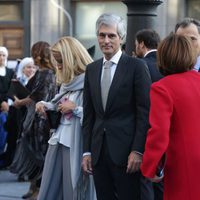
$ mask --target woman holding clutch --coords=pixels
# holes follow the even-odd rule
[[[200,120],[200,74],[193,69],[197,56],[192,46],[192,40],[183,36],[171,34],[162,41],[158,48],[158,65],[161,72],[165,77],[159,81],[152,84],[150,95],[151,102],[150,113],[150,123],[151,127],[148,132],[144,155],[141,167],[142,174],[153,181],[158,181],[163,178],[163,174],[160,178],[156,172],[160,161],[164,157],[166,157],[164,169],[164,200],[194,200],[200,197],[199,183],[200,171],[200,148],[199,144],[200,138],[200,128],[199,124]]]
[[[42,200],[46,199],[51,200],[95,200],[95,195],[94,188],[91,182],[92,177],[87,177],[82,174],[81,170],[82,148],[81,119],[83,114],[82,101],[85,68],[92,60],[87,51],[77,39],[70,37],[64,37],[52,46],[51,50],[57,64],[57,80],[61,85],[59,93],[49,102],[45,102],[43,101],[36,104],[36,111],[45,115],[45,110],[57,110],[62,113],[61,119],[58,128],[53,133],[49,141],[49,147],[46,156],[42,179],[41,187],[39,193],[38,200]]]

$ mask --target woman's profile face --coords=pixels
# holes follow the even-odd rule
[[[0,52],[0,66],[4,66],[6,62],[7,57],[5,53],[1,51]]]
[[[53,56],[56,62],[56,66],[58,70],[62,70],[63,66],[63,62],[61,54],[58,52],[53,51],[52,54],[53,52]]]

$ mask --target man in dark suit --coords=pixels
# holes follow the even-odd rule
[[[163,77],[159,71],[157,67],[157,60],[156,53],[158,45],[160,41],[160,37],[158,33],[154,30],[150,29],[142,29],[137,32],[135,38],[135,52],[136,56],[140,58],[145,61],[145,62],[148,67],[150,74],[152,82],[152,83],[159,80]],[[155,183],[153,183],[147,179],[145,177],[141,176],[141,200],[163,200],[163,182]]]
[[[136,56],[143,59],[147,65],[149,70],[152,82],[158,81],[159,79],[163,77],[159,71],[157,67],[157,63],[156,54],[157,48],[160,41],[160,37],[158,33],[155,31],[151,29],[142,29],[136,33],[135,40],[135,52]]]
[[[200,21],[196,19],[192,18],[184,18],[184,19],[177,23],[175,27],[175,33],[178,35],[183,35],[188,37],[191,38],[192,43],[195,51],[196,51],[197,57],[197,61],[194,67],[194,71],[195,70],[199,72],[200,72]]]
[[[126,23],[121,17],[111,14],[103,14],[98,19],[96,23],[96,30],[99,46],[103,54],[102,58],[88,65],[86,69],[83,106],[84,112],[83,122],[84,150],[82,165],[83,169],[86,173],[93,173],[95,185],[98,200],[140,200],[140,174],[139,170],[142,158],[148,126],[149,100],[149,92],[151,83],[147,68],[141,60],[129,56],[121,52],[121,45],[126,35]]]

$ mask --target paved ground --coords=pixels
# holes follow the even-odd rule
[[[17,176],[11,173],[7,170],[0,170],[0,200],[19,200],[23,199],[20,197],[27,192],[29,187],[29,182],[18,182],[17,180]]]

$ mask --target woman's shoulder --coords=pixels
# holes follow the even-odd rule
[[[193,70],[190,71],[182,73],[179,73],[171,75],[166,76],[158,81],[153,83],[151,87],[155,89],[156,88],[161,88],[165,90],[170,90],[177,91],[184,87],[185,88],[187,88],[188,85],[193,84],[190,82],[194,82],[200,84],[200,73],[197,72]]]
[[[44,68],[39,70],[38,70],[40,74],[55,74],[55,71],[52,69],[48,68]]]
[[[42,79],[46,77],[54,77],[55,76],[55,72],[51,69],[45,69],[47,68],[40,70],[38,70],[37,78],[38,77],[40,79]]]
[[[163,85],[173,83],[179,81],[179,80],[184,78],[189,75],[187,74],[190,72],[186,72],[182,73],[179,73],[168,75],[162,78],[158,81],[152,84],[157,85]]]

